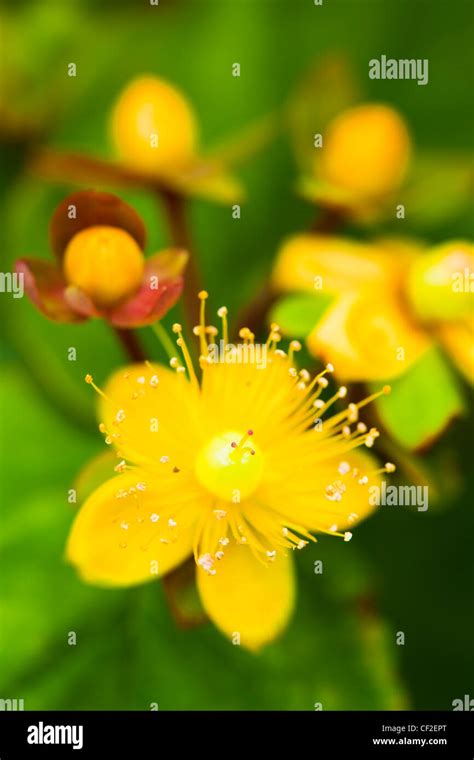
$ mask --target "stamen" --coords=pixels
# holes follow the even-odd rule
[[[199,292],[198,297],[200,301],[200,323],[199,327],[200,349],[200,354],[207,355],[207,343],[205,335],[206,326],[205,319],[205,306],[208,295],[207,291],[203,290]]]
[[[383,395],[387,395],[391,393],[391,386],[386,385],[379,391],[372,394],[356,404],[357,408],[360,409],[373,401]]]
[[[98,386],[94,383],[93,378],[89,373],[85,377],[85,381],[86,383],[91,385],[93,388],[101,397],[110,402],[110,400]]]
[[[228,343],[228,325],[227,316],[228,312],[227,307],[223,306],[219,308],[217,314],[222,320],[223,338],[225,347]]]
[[[288,354],[289,362],[291,365],[293,363],[293,359],[294,353],[300,351],[302,347],[300,342],[296,340],[290,341]]]
[[[172,327],[173,332],[179,336],[177,340],[177,345],[181,348],[186,366],[189,376],[191,382],[195,388],[199,389],[199,382],[197,377],[195,371],[192,359],[185,340],[182,333],[182,327],[179,323],[175,323]]]

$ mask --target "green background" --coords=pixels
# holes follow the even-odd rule
[[[350,545],[327,538],[298,555],[299,604],[286,634],[255,656],[227,643],[210,624],[189,632],[175,628],[159,583],[115,592],[84,586],[62,559],[73,510],[66,495],[79,469],[104,447],[94,425],[94,398],[82,380],[88,370],[101,382],[124,358],[102,322],[73,327],[46,322],[29,303],[0,293],[3,354],[1,377],[2,446],[1,481],[1,597],[0,698],[24,698],[26,709],[147,709],[155,701],[161,709],[314,709],[315,702],[327,709],[451,709],[452,701],[472,691],[474,660],[472,644],[473,594],[472,542],[474,519],[468,491],[473,429],[466,418],[456,423],[423,462],[437,469],[446,486],[441,502],[424,514],[413,509],[386,508],[359,528]],[[151,71],[177,84],[192,101],[200,122],[203,148],[212,147],[282,105],[313,60],[330,52],[345,53],[368,99],[389,101],[407,117],[417,146],[436,151],[472,149],[472,3],[408,0],[330,2],[258,0],[164,1],[152,9],[147,2],[3,2],[0,18],[7,43],[0,61],[2,86],[8,81],[10,106],[32,119],[44,110],[49,116],[48,145],[111,156],[107,130],[108,113],[121,87],[136,74]],[[282,238],[311,224],[315,210],[295,193],[298,171],[286,133],[281,135],[238,170],[248,195],[240,221],[233,220],[228,206],[192,201],[192,226],[213,308],[225,303],[234,313],[262,286]],[[9,271],[17,256],[48,256],[47,226],[53,209],[72,186],[49,185],[28,174],[25,139],[2,133],[1,232],[2,271]],[[368,59],[381,56],[429,58],[430,83],[423,88],[410,81],[369,81]],[[139,192],[121,194],[141,212],[149,230],[149,253],[167,244],[166,227],[154,200]],[[468,213],[408,230],[432,242],[471,234]],[[150,331],[142,331],[151,358],[161,356]],[[76,79],[65,76],[68,62],[77,63]],[[77,362],[66,361],[69,346],[77,347]],[[233,62],[241,63],[241,78],[230,76]],[[314,561],[324,560],[324,574],[314,574]],[[77,646],[68,646],[69,631],[77,632]],[[405,632],[405,646],[396,645],[396,632]]]

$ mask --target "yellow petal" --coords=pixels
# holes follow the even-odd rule
[[[371,488],[380,486],[382,475],[373,473],[381,466],[365,449],[359,449],[341,455],[338,459],[316,463],[292,478],[291,472],[285,473],[285,465],[283,460],[278,463],[279,478],[263,486],[258,493],[259,502],[265,505],[286,520],[287,525],[299,525],[311,532],[325,531],[338,532],[350,529],[373,512],[376,507],[371,502]],[[327,485],[339,481],[344,484],[345,489],[340,500],[328,500],[326,492]],[[320,435],[312,430],[307,436]],[[364,476],[368,478],[366,483]]]
[[[201,425],[198,417],[199,409],[197,395],[185,377],[158,365],[135,364],[121,369],[110,378],[104,389],[106,399],[101,400],[100,417],[115,446],[127,460],[137,463],[156,466],[164,456],[182,472],[190,472],[195,453]]]
[[[413,323],[404,314],[400,303],[388,293],[382,292],[377,294],[345,294],[328,309],[323,318],[308,337],[307,344],[312,354],[334,364],[338,376],[346,380],[361,381],[390,379],[398,376],[404,372],[428,349],[431,343],[428,337]]]
[[[313,292],[320,290],[329,293],[337,293],[357,289],[375,287],[382,281],[388,281],[392,273],[394,258],[384,255],[373,246],[355,242],[348,239],[321,235],[301,234],[292,237],[285,242],[279,251],[273,276],[273,283],[276,288],[283,291],[302,290]]]
[[[240,643],[248,649],[256,650],[272,640],[285,628],[293,609],[295,591],[294,586],[294,574],[291,556],[277,555],[276,559],[267,566],[258,561],[247,546],[230,544],[226,549],[223,559],[218,563],[215,575],[209,575],[202,569],[198,569],[198,587],[205,610],[216,626],[228,637],[235,641],[240,639]]]
[[[68,560],[77,567],[78,571],[86,581],[100,585],[126,586],[152,580],[164,574],[181,562],[192,552],[192,530],[199,503],[197,495],[191,509],[189,503],[181,504],[175,487],[170,489],[169,478],[160,486],[145,473],[135,470],[133,472],[118,476],[106,482],[89,497],[77,515],[71,530],[66,551]],[[177,526],[170,527],[167,520],[172,516]],[[117,496],[133,487],[135,492]],[[186,497],[192,497],[192,493],[186,492]],[[143,484],[146,490],[140,490]]]
[[[437,326],[437,333],[442,344],[460,370],[465,376],[469,382],[474,383],[474,328],[471,320],[466,322],[448,323],[449,322],[441,323]]]

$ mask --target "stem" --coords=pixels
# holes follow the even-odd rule
[[[198,269],[190,233],[185,204],[185,200],[180,194],[167,190],[161,189],[158,193],[164,207],[170,235],[173,245],[186,250],[190,256],[186,269],[184,280],[183,301],[185,314],[189,330],[192,332],[194,326],[199,324],[199,312],[200,304],[197,296],[199,291],[202,290],[201,279]]]
[[[317,216],[313,224],[310,228],[310,232],[316,234],[333,234],[344,220],[346,217],[344,209],[338,208],[323,208],[322,210]]]
[[[161,344],[170,359],[176,356],[177,352],[176,348],[173,343],[167,332],[160,322],[156,322],[150,325]]]
[[[163,588],[168,606],[173,617],[178,626],[183,629],[193,629],[205,623],[208,619],[206,614],[201,605],[196,589],[196,565],[193,557],[182,563],[165,575],[162,579]]]
[[[137,335],[133,330],[129,329],[113,328],[113,329],[127,356],[134,362],[143,362],[146,360],[146,356],[141,345]]]

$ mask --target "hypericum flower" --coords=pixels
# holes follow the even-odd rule
[[[312,173],[302,181],[301,188],[305,196],[326,206],[340,209],[351,215],[370,215],[397,191],[405,177],[409,162],[411,146],[408,130],[401,116],[391,107],[381,104],[367,103],[345,111],[335,118],[324,131],[322,147],[316,150]]]
[[[113,110],[111,122],[112,138],[121,162],[133,171],[143,172],[146,176],[157,178],[172,190],[185,194],[198,194],[224,200],[237,200],[241,194],[241,189],[236,180],[227,173],[221,161],[200,157],[198,151],[198,136],[197,121],[188,100],[176,87],[156,76],[146,75],[132,80],[121,93]]]
[[[37,308],[50,319],[62,322],[79,322],[91,317],[102,317],[116,327],[131,328],[149,324],[159,319],[175,304],[181,293],[183,285],[182,273],[187,260],[186,252],[176,249],[167,249],[145,259],[143,253],[146,237],[145,228],[141,219],[131,207],[115,195],[93,191],[80,191],[67,196],[54,211],[50,227],[51,246],[58,261],[54,264],[39,259],[25,258],[16,261],[16,271],[24,275],[26,292]]]
[[[310,353],[336,365],[339,377],[349,381],[364,381],[393,379],[403,374],[438,340],[450,354],[462,372],[472,381],[474,374],[474,352],[472,336],[474,250],[470,242],[452,241],[425,252],[420,245],[408,240],[380,240],[372,244],[358,243],[344,238],[301,233],[287,240],[280,249],[273,277],[273,284],[277,291],[299,291],[328,294],[333,299],[306,338]]]
[[[328,415],[329,409],[346,397],[347,389],[342,386],[323,400],[331,365],[314,377],[295,367],[294,352],[302,347],[294,340],[286,353],[279,348],[280,333],[274,324],[265,347],[265,360],[257,360],[253,334],[246,327],[240,331],[241,343],[234,347],[227,339],[227,309],[221,307],[223,354],[218,362],[211,348],[217,340],[218,328],[205,325],[205,292],[201,293],[201,324],[194,330],[200,341],[200,378],[196,372],[179,324],[172,326],[185,363],[173,356],[170,369],[149,363],[132,365],[116,373],[102,392],[88,375],[86,379],[101,394],[101,430],[119,458],[117,475],[98,488],[81,507],[70,533],[66,554],[87,582],[106,585],[130,585],[157,578],[194,553],[199,593],[208,615],[227,637],[239,637],[240,644],[255,650],[274,638],[286,625],[294,603],[293,553],[315,540],[313,533],[324,533],[350,540],[352,528],[372,511],[369,488],[380,483],[381,473],[395,470],[390,463],[379,469],[367,452],[379,434],[359,420],[359,410],[378,394]]]
[[[269,139],[272,130],[260,130],[261,134],[234,136],[234,142],[204,154],[198,150],[197,122],[189,102],[177,88],[153,75],[139,77],[131,81],[120,94],[111,115],[110,132],[116,156],[111,159],[74,152],[63,152],[45,148],[32,157],[31,168],[48,180],[115,187],[135,187],[156,193],[180,196],[197,196],[221,203],[239,203],[244,195],[243,187],[230,171],[230,164],[252,153]]]

